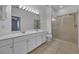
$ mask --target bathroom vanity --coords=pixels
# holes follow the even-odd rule
[[[30,52],[41,45],[42,44],[47,41],[46,38],[46,36],[47,32],[42,30],[37,30],[39,31],[28,31],[24,33],[19,33],[11,34],[0,37],[0,54],[25,54]]]

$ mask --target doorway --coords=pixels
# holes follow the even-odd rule
[[[78,34],[77,27],[77,13],[73,13],[71,14],[67,14],[62,16],[58,16],[53,19],[56,19],[52,21],[52,32],[53,38],[55,38],[63,40],[70,42],[77,43],[77,38]]]

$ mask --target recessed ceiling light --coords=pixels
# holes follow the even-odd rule
[[[55,17],[54,19],[53,17],[52,21],[56,21]]]

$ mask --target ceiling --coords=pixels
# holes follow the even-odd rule
[[[54,8],[55,12],[57,10],[68,7],[75,6],[73,5],[41,5],[42,7],[46,7],[51,6],[53,10]],[[60,7],[63,6],[62,8]]]
[[[72,7],[73,9],[75,7],[79,8],[79,5],[32,5],[32,6],[37,6],[38,7],[41,6],[41,7],[48,7],[48,6],[51,6],[53,10],[54,9],[55,11],[57,11],[63,8]],[[62,8],[60,6],[63,6]],[[16,5],[14,5],[15,7]],[[17,6],[18,6],[18,5]],[[31,5],[30,5],[31,6]]]
[[[51,5],[52,7],[52,9],[58,10],[64,8],[71,7],[75,8],[73,7],[79,7],[79,5]],[[64,6],[62,8],[59,6]]]

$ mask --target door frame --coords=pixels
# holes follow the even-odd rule
[[[77,42],[78,40],[77,44],[78,48],[79,48],[79,16],[78,18],[79,14],[79,10],[77,10],[77,20],[78,30],[77,28],[78,32],[78,37]]]

